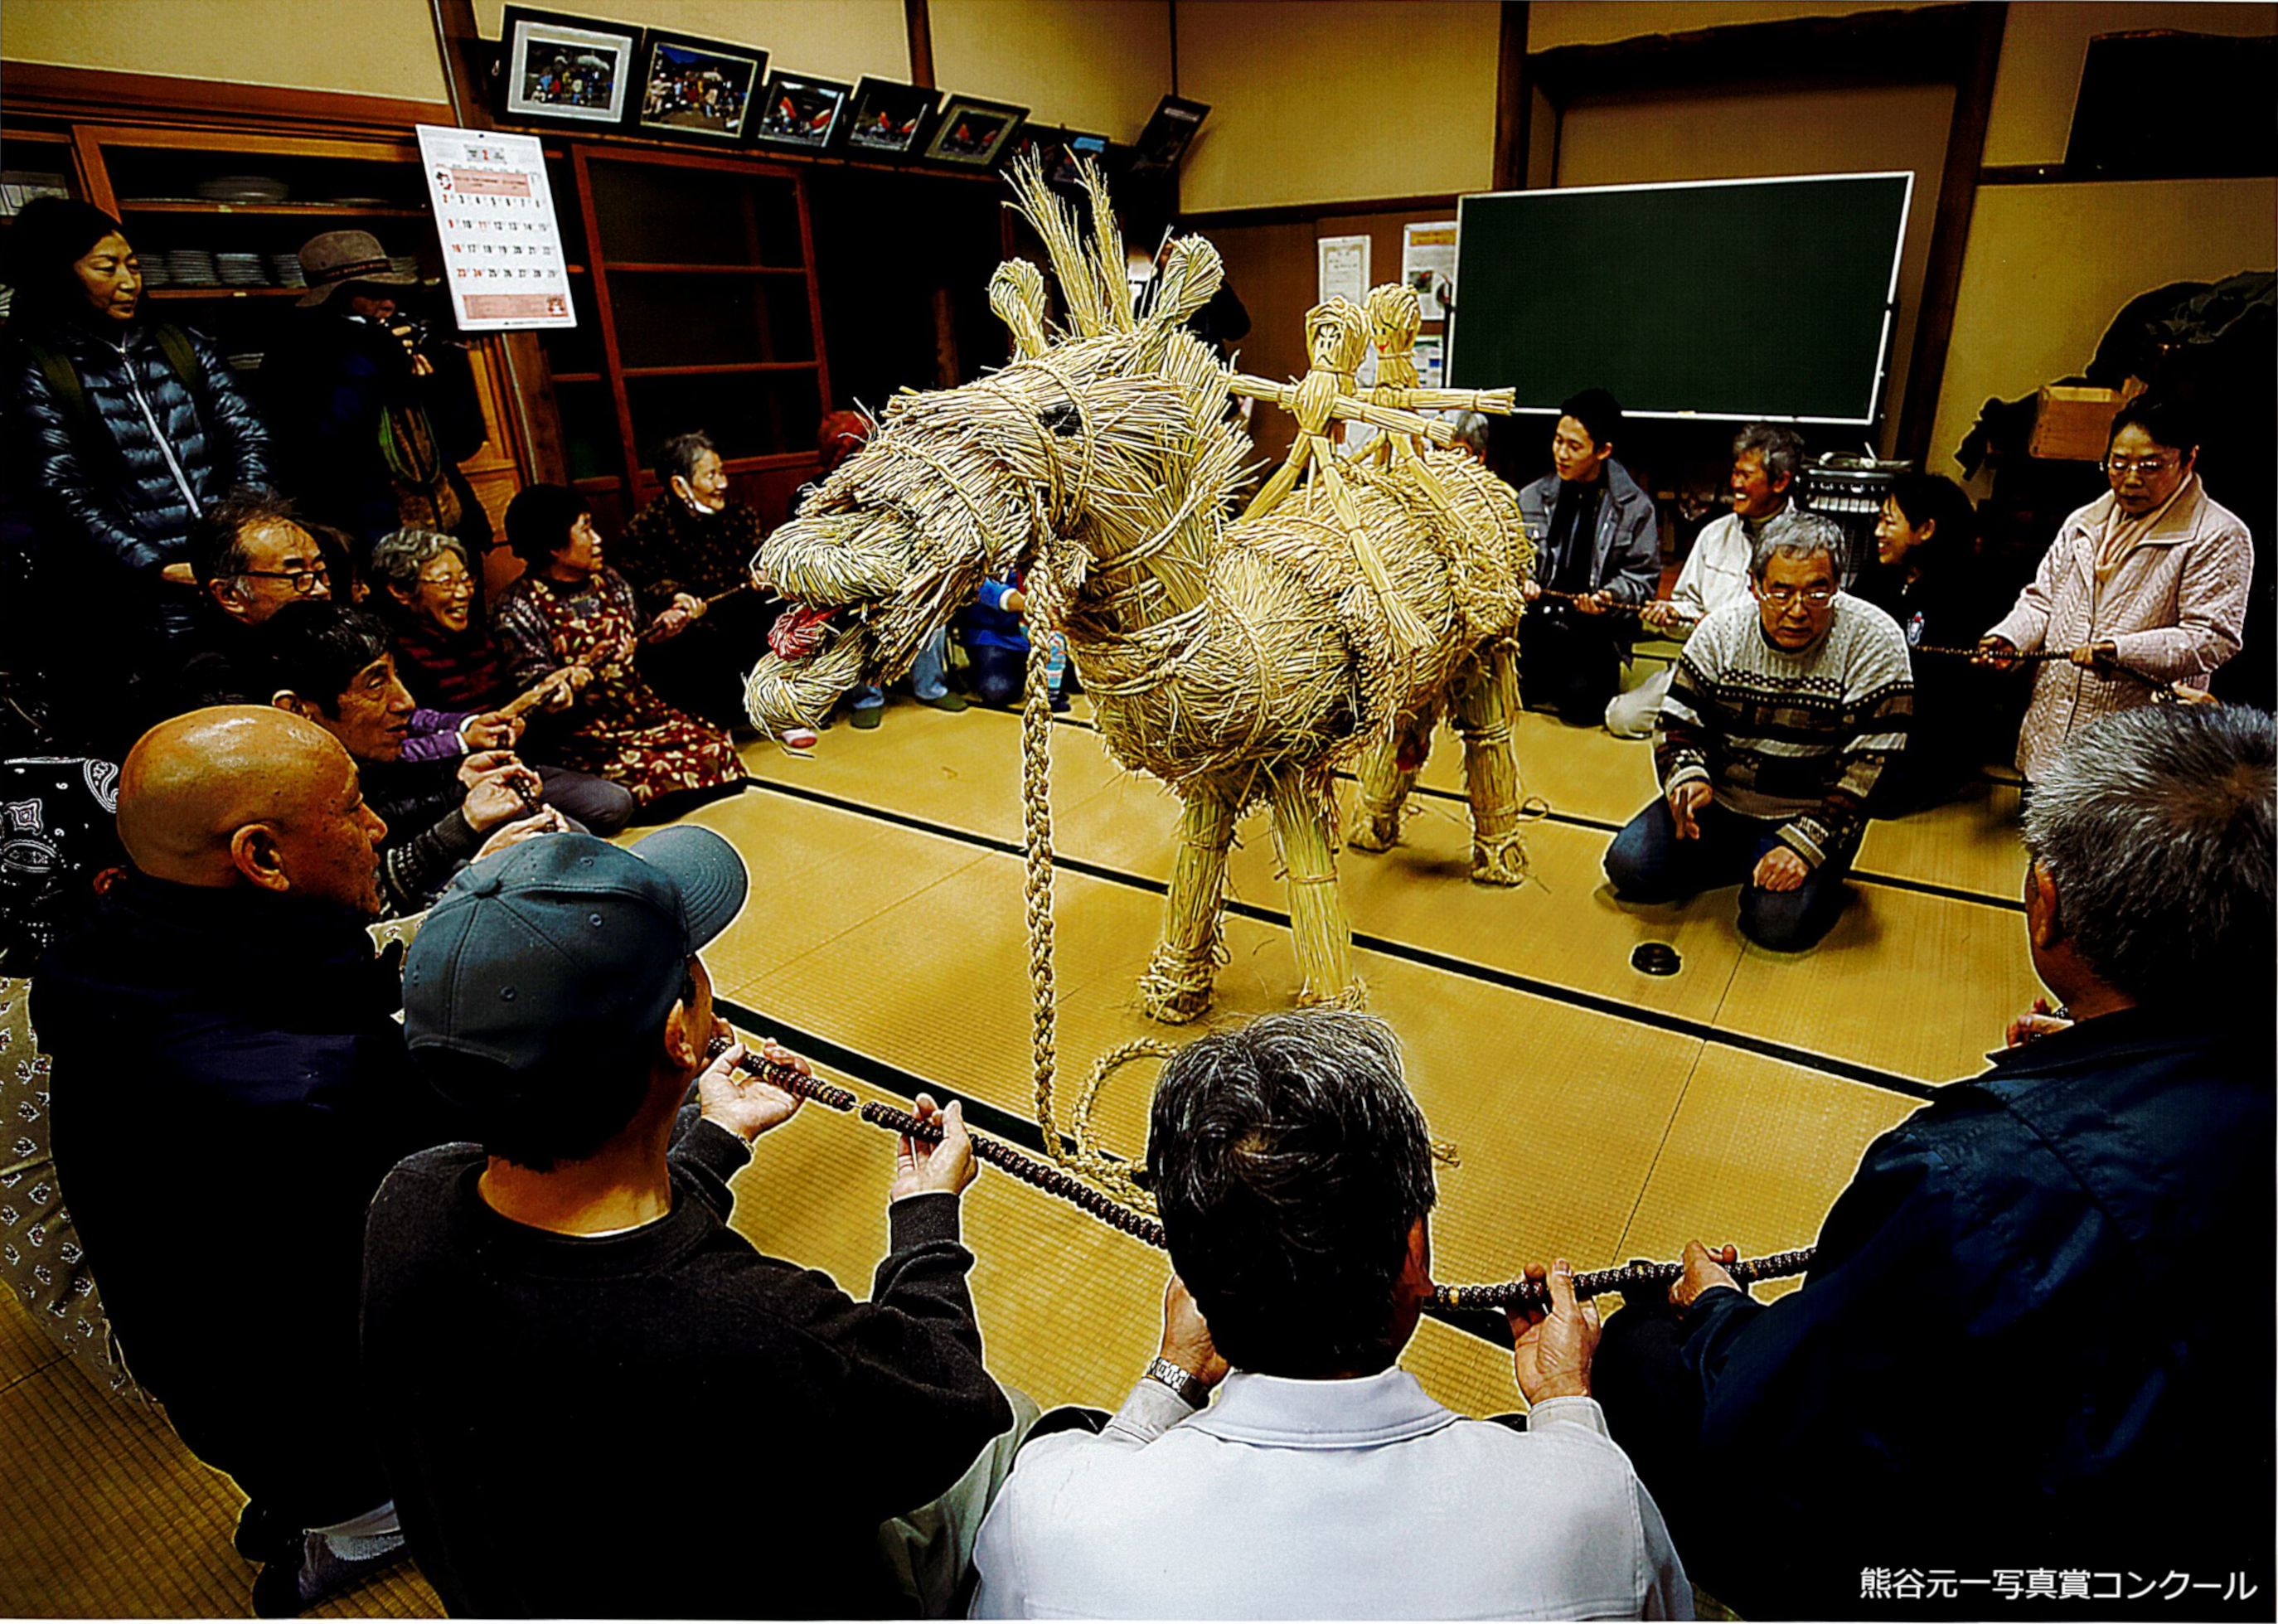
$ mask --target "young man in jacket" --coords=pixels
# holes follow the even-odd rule
[[[1570,725],[1596,726],[1617,691],[1632,625],[1617,609],[1650,601],[1657,591],[1660,571],[1658,523],[1652,501],[1612,455],[1623,422],[1621,406],[1608,391],[1594,387],[1564,401],[1551,439],[1554,471],[1519,491],[1518,508],[1538,549],[1533,577],[1521,589],[1529,604],[1519,628],[1521,684],[1529,706],[1556,710]]]

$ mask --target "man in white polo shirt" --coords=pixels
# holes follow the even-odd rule
[[[1588,1393],[1597,1315],[1577,1303],[1563,1260],[1549,1276],[1552,1311],[1513,1317],[1516,1376],[1532,1407],[1525,1429],[1460,1416],[1433,1400],[1396,1362],[1432,1291],[1428,1220],[1435,1192],[1429,1130],[1402,1078],[1396,1040],[1380,1019],[1321,1007],[1274,1015],[1189,1045],[1166,1067],[1154,1099],[1147,1163],[1177,1274],[1166,1296],[1163,1351],[1105,1428],[1032,1436],[980,1531],[978,1617],[1691,1617],[1692,1594],[1657,1511]]]

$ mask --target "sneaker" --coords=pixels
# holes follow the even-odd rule
[[[881,725],[884,706],[877,705],[853,709],[850,719],[854,728],[867,730],[875,729]]]
[[[937,710],[951,713],[961,712],[968,709],[968,702],[962,695],[945,690],[941,693],[933,697],[919,696],[919,702]]]
[[[368,1548],[364,1554],[348,1558],[337,1555],[321,1533],[305,1533],[297,1550],[290,1548],[264,1567],[254,1581],[251,1599],[255,1616],[271,1618],[298,1616],[310,1607],[400,1562],[409,1555],[408,1544],[401,1534],[357,1540],[355,1544]]]

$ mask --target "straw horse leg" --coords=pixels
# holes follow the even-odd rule
[[[1229,801],[1197,789],[1185,801],[1173,875],[1166,903],[1163,936],[1141,981],[1142,1005],[1149,1017],[1170,1024],[1196,1019],[1210,1007],[1220,942],[1220,912],[1227,853],[1235,828],[1235,808]]]
[[[1323,775],[1301,767],[1285,766],[1273,774],[1271,803],[1275,833],[1287,877],[1293,938],[1302,980],[1298,1000],[1304,1005],[1338,1003],[1358,1007],[1365,992],[1350,966],[1350,933],[1337,884],[1331,823],[1333,801]]]
[[[1512,650],[1505,643],[1481,651],[1472,669],[1456,685],[1453,697],[1456,725],[1464,742],[1465,777],[1473,823],[1472,877],[1475,883],[1514,886],[1525,879],[1525,854],[1520,839],[1521,793],[1510,721],[1517,709]]]
[[[1387,851],[1397,843],[1405,803],[1429,749],[1429,734],[1418,728],[1418,737],[1403,731],[1379,742],[1360,762],[1355,824],[1346,839],[1348,846],[1372,853]]]

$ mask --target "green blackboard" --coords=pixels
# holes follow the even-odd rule
[[[1896,269],[1914,176],[1901,172],[1484,194],[1462,197],[1449,376],[1452,387],[1513,387],[1520,409],[1555,410],[1561,399],[1593,384],[1610,389],[1629,413],[1872,424],[1878,412],[1895,308]]]

